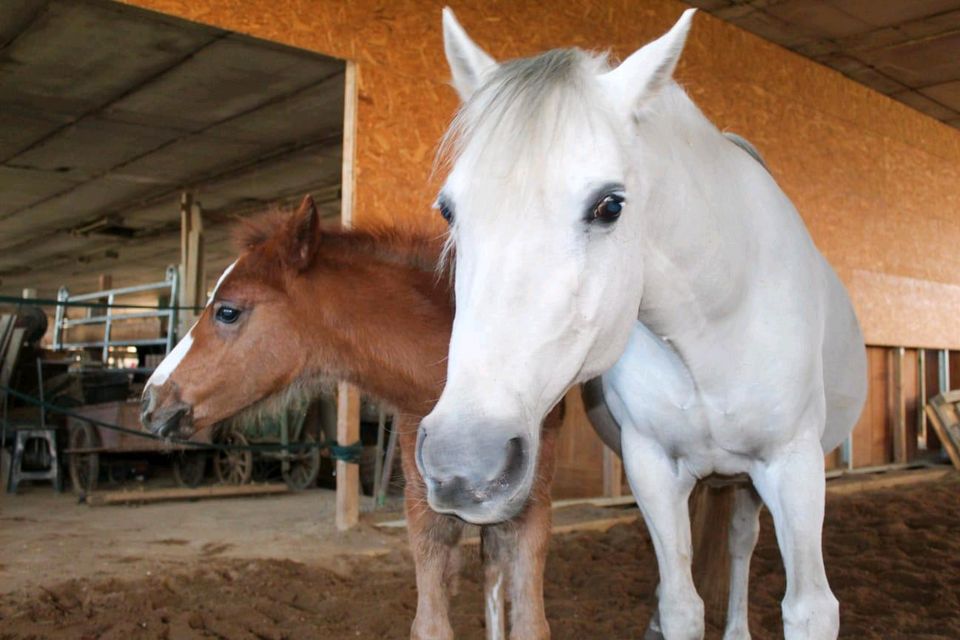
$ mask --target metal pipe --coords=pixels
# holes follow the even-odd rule
[[[941,349],[938,355],[938,359],[940,383],[940,393],[946,393],[951,390],[951,386],[949,364],[949,350],[945,349]]]
[[[925,408],[927,400],[926,381],[926,368],[925,349],[920,348],[917,350],[918,356],[918,399],[916,408],[917,424],[917,446],[918,450],[927,450],[927,424]]]
[[[56,352],[62,349],[62,334],[65,311],[64,305],[57,305],[55,313],[55,317],[53,343],[53,348]],[[61,286],[58,291],[57,300],[63,302],[69,300],[69,291],[65,286]]]
[[[841,445],[840,454],[840,462],[849,470],[853,470],[853,445],[852,434],[845,439]]]
[[[385,492],[382,491],[384,480],[382,474],[384,447],[386,424],[386,414],[381,406],[378,415],[378,424],[376,448],[374,476],[374,509],[383,505],[385,501]]]
[[[115,293],[110,293],[107,298],[107,304],[108,304],[105,324],[102,354],[102,362],[105,366],[109,364],[109,352],[112,328],[112,306],[115,300]]]
[[[163,345],[167,342],[166,338],[159,338],[157,339],[141,339],[125,340],[109,341],[108,346],[142,346]],[[104,346],[104,341],[90,341],[86,342],[65,343],[60,346],[63,350],[72,349],[98,348]]]
[[[137,285],[108,290],[70,296],[67,301],[74,302],[84,301],[101,298],[111,293],[118,296],[165,288],[169,288],[171,284],[169,280],[165,280],[161,282],[157,282],[141,285]]]
[[[110,314],[110,318],[114,321],[162,317],[168,317],[170,313],[168,309],[163,309],[156,311],[149,311],[119,314]],[[71,319],[67,318],[63,320],[63,328],[69,328],[75,326],[94,324],[102,324],[106,322],[109,317],[106,315],[88,317],[87,318]]]

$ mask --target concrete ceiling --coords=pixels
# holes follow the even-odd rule
[[[214,279],[235,253],[228,239],[234,218],[313,193],[329,216],[339,215],[344,64],[337,60],[101,0],[1,0],[0,5],[0,294],[18,294],[23,287],[37,287],[41,296],[50,296],[64,283],[74,292],[96,290],[98,274],[112,274],[114,286],[161,280],[166,265],[179,262],[179,195],[190,189],[204,208],[208,277]],[[98,222],[113,229],[113,234],[83,231]]]
[[[960,0],[685,0],[691,4],[757,35],[835,69],[855,80],[956,128],[960,128]]]

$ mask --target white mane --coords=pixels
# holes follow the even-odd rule
[[[445,164],[454,162],[471,144],[481,143],[480,155],[496,153],[515,162],[522,159],[549,157],[550,146],[563,131],[561,123],[569,127],[569,117],[585,117],[603,107],[596,98],[595,77],[609,69],[607,55],[572,48],[551,50],[537,56],[500,63],[468,101],[462,105],[440,143],[438,161]]]

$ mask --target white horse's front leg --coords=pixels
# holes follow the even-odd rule
[[[736,486],[729,538],[729,552],[731,557],[730,580],[726,626],[723,640],[750,640],[748,619],[748,594],[750,562],[759,534],[759,515],[763,503],[752,486]]]
[[[659,565],[658,608],[660,629],[665,640],[698,640],[704,636],[704,604],[695,589],[691,572],[691,559],[692,553],[688,499],[696,480],[665,453],[657,443],[643,438],[628,429],[623,432],[623,458],[630,485],[649,529]]]
[[[782,605],[785,640],[834,640],[839,630],[839,603],[830,590],[825,572],[821,542],[824,513],[825,481],[823,452],[819,441],[810,430],[751,472],[755,487],[770,510],[773,518],[786,573],[786,590]]]

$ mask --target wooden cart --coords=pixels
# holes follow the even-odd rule
[[[279,463],[282,478],[291,490],[300,491],[309,488],[316,483],[320,467],[321,447],[325,439],[324,429],[311,430],[307,424],[309,404],[297,403],[276,415],[250,417],[214,427],[214,442],[256,449],[258,445],[265,445],[262,450],[256,451],[241,449],[214,452],[214,471],[221,482],[232,484],[243,484],[251,481],[255,465],[259,463]]]
[[[102,455],[117,454],[162,452],[174,455],[173,473],[178,486],[195,487],[202,482],[210,450],[206,448],[176,445],[159,440],[107,428],[70,415],[67,420],[68,436],[68,467],[75,493],[85,495],[96,490]],[[116,401],[78,407],[73,412],[101,423],[119,426],[134,431],[141,430],[139,415],[141,404],[137,401]],[[196,442],[203,443],[207,432],[202,432],[196,436]]]
[[[279,461],[283,479],[292,490],[303,490],[315,484],[320,466],[320,453],[315,436],[305,427],[307,407],[296,407],[276,417],[224,424],[198,433],[190,441],[201,444],[214,444],[209,447],[182,445],[109,428],[72,416],[68,418],[68,467],[74,490],[83,496],[96,490],[102,455],[161,452],[173,455],[173,476],[180,487],[196,487],[203,481],[208,459],[212,458],[215,475],[218,481],[225,484],[247,484],[253,479],[255,464],[265,461]],[[120,426],[127,430],[140,431],[140,402],[124,401],[81,406],[72,412],[103,424]],[[276,448],[298,443],[302,448]],[[262,450],[257,450],[258,445],[268,445]],[[214,445],[228,445],[221,449]]]

